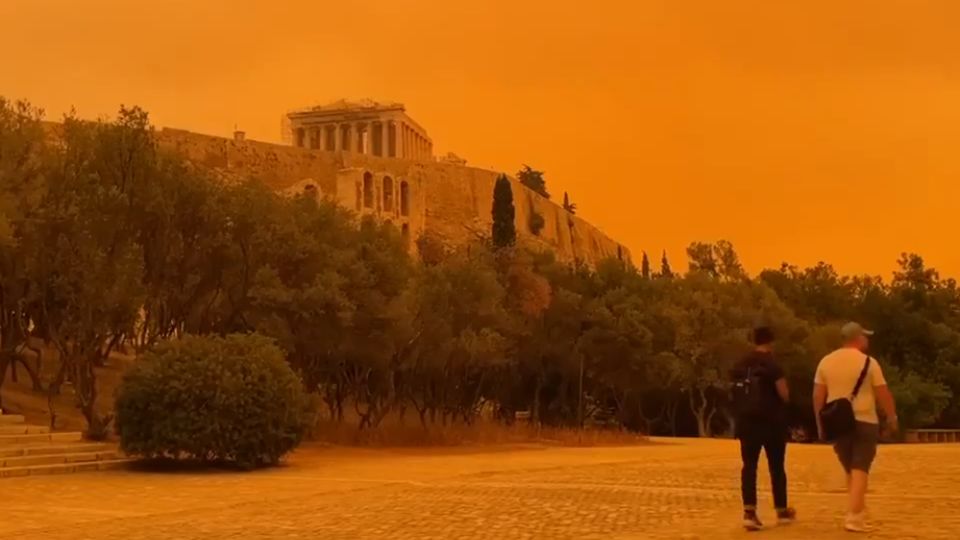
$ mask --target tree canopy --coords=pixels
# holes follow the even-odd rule
[[[527,187],[546,198],[550,198],[549,192],[547,190],[546,182],[544,176],[544,172],[532,168],[528,165],[523,165],[522,169],[517,173],[517,177],[523,185]]]
[[[515,211],[510,179],[500,176],[491,201],[492,241],[449,247],[427,234],[416,241],[420,258],[411,258],[396,226],[353,215],[329,201],[309,196],[282,197],[255,180],[224,184],[204,169],[156,146],[146,112],[122,107],[115,119],[88,122],[67,116],[52,135],[40,122],[43,113],[29,104],[0,100],[0,385],[11,370],[26,369],[37,391],[56,392],[69,380],[92,433],[104,433],[111,420],[98,414],[97,370],[118,346],[140,351],[160,341],[189,335],[261,334],[276,343],[302,383],[335,421],[355,417],[361,430],[379,425],[387,415],[415,411],[420,423],[472,422],[486,409],[506,423],[525,410],[536,423],[563,426],[602,422],[658,434],[711,435],[728,433],[732,427],[727,388],[727,369],[747,350],[750,327],[761,317],[777,331],[776,351],[794,388],[796,421],[811,424],[809,398],[816,361],[838,344],[838,326],[851,318],[877,330],[872,350],[886,370],[906,426],[960,427],[960,407],[953,398],[960,390],[960,295],[955,280],[943,277],[917,254],[903,254],[890,281],[873,276],[844,276],[826,262],[804,269],[787,264],[749,276],[730,242],[691,243],[687,272],[674,272],[665,253],[655,274],[645,253],[640,270],[613,258],[593,268],[559,262],[548,252],[531,252],[516,246]],[[56,375],[47,378],[25,352],[34,337],[58,351]]]

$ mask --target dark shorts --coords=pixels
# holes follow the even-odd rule
[[[875,424],[857,422],[855,431],[837,440],[834,445],[835,451],[842,465],[847,473],[854,469],[869,472],[876,455],[879,438],[879,426]]]

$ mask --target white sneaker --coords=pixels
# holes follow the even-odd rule
[[[865,533],[870,531],[870,529],[866,522],[866,514],[864,511],[859,514],[848,514],[845,520],[844,527],[846,531],[857,533]]]
[[[744,528],[748,531],[761,531],[764,527],[763,523],[760,520],[755,510],[745,510],[743,518],[743,524]]]

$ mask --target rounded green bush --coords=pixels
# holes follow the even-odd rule
[[[117,426],[123,451],[130,455],[152,458],[197,459],[204,461],[230,463],[245,468],[274,464],[301,442],[307,425],[307,398],[300,381],[285,360],[282,351],[264,336],[235,334],[224,337],[190,336],[161,343],[153,348],[125,375],[116,398]]]

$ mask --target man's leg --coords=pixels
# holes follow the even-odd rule
[[[876,455],[877,447],[879,440],[879,429],[876,425],[858,422],[854,438],[851,446],[850,461],[850,483],[849,496],[850,512],[854,514],[861,514],[865,507],[865,497],[867,492],[869,472]]]
[[[788,507],[787,490],[787,478],[785,470],[786,438],[773,432],[765,445],[765,450],[769,469],[773,493],[775,507],[778,512],[785,511]]]
[[[860,515],[865,510],[865,496],[867,491],[869,472],[857,469],[852,469],[850,475],[850,483],[848,493],[848,510],[851,515]]]
[[[847,531],[863,532],[868,530],[865,518],[865,498],[868,486],[869,472],[876,454],[876,450],[879,437],[879,431],[876,425],[864,423],[858,423],[850,445],[849,462],[848,516],[846,522]]]
[[[745,510],[756,510],[757,502],[757,467],[761,450],[763,446],[763,440],[755,434],[751,433],[746,433],[741,436],[740,440],[742,464],[741,477],[741,484],[742,500]]]
[[[742,501],[744,506],[743,525],[749,531],[761,530],[763,525],[756,513],[757,501],[757,467],[760,453],[765,440],[757,433],[747,431],[741,434],[740,438],[742,465],[741,482]]]

